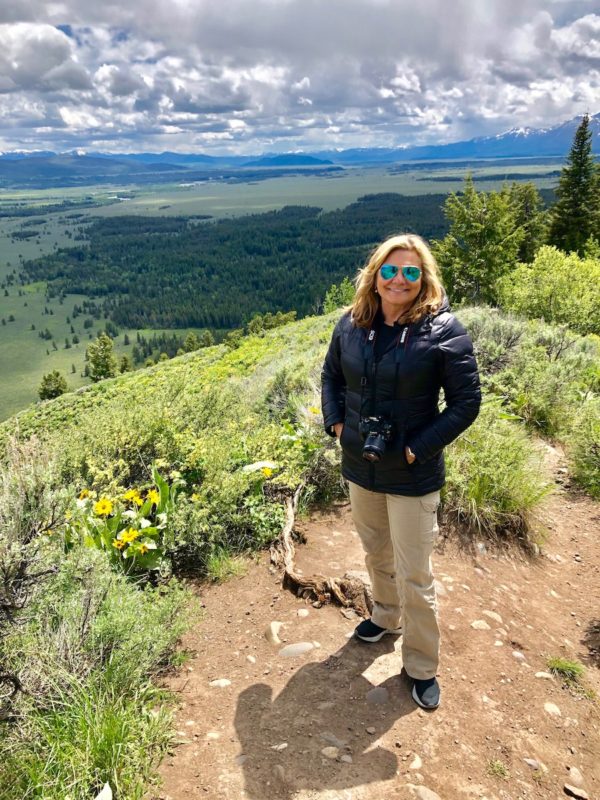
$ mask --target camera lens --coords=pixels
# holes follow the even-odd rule
[[[367,437],[363,448],[362,455],[364,459],[374,463],[380,461],[385,451],[385,440],[378,432],[371,432]]]

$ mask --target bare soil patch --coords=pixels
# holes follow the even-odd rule
[[[476,545],[471,554],[441,536],[434,559],[442,633],[442,656],[439,673],[443,704],[430,714],[416,707],[401,676],[400,641],[390,636],[371,646],[349,638],[359,618],[333,604],[317,608],[281,588],[281,574],[269,565],[268,557],[249,562],[247,575],[220,585],[198,587],[205,613],[182,643],[194,656],[168,683],[181,697],[177,726],[178,743],[161,768],[164,784],[151,798],[182,800],[193,797],[265,800],[346,800],[486,798],[490,800],[566,797],[564,786],[581,777],[588,798],[600,798],[600,704],[590,694],[600,695],[598,656],[600,621],[600,505],[559,485],[541,511],[547,536],[537,559]],[[362,551],[347,506],[340,506],[296,524],[308,541],[296,551],[296,567],[306,574],[342,575],[349,570],[364,571]],[[556,678],[538,677],[550,655],[579,660],[586,665],[585,694],[573,691]],[[309,642],[313,647],[297,657],[281,654],[285,645]],[[268,642],[265,633],[273,621],[281,622],[280,645]],[[473,628],[475,620],[487,625]]]

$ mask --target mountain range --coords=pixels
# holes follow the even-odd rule
[[[360,148],[277,154],[271,153],[246,156],[213,156],[203,153],[108,153],[77,151],[62,153],[47,151],[13,151],[0,153],[0,186],[68,185],[116,181],[141,182],[173,180],[175,172],[186,180],[207,180],[212,170],[266,170],[261,176],[246,175],[244,179],[259,179],[279,174],[282,169],[291,168],[295,171],[331,169],[337,167],[419,161],[424,162],[435,160],[525,158],[530,159],[563,158],[568,152],[581,117],[575,117],[554,127],[546,128],[515,128],[499,134],[446,144],[387,148]],[[593,151],[600,154],[600,112],[590,117]],[[217,177],[230,180],[234,177],[229,173]]]

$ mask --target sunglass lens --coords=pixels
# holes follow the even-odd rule
[[[380,270],[381,277],[385,280],[390,280],[398,274],[399,269],[397,266],[389,264],[384,264]]]
[[[416,266],[404,266],[402,270],[404,276],[408,281],[412,282],[416,282],[419,278],[421,274],[420,268]]]

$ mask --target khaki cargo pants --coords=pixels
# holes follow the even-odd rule
[[[438,625],[436,596],[431,566],[431,555],[435,538],[438,532],[437,513],[441,493],[436,491],[419,497],[411,497],[372,492],[349,482],[353,520],[366,554],[366,566],[371,580],[374,602],[372,621],[380,627],[392,629],[402,626],[402,655],[403,665],[410,678],[427,679],[435,676],[438,667],[440,634]]]

